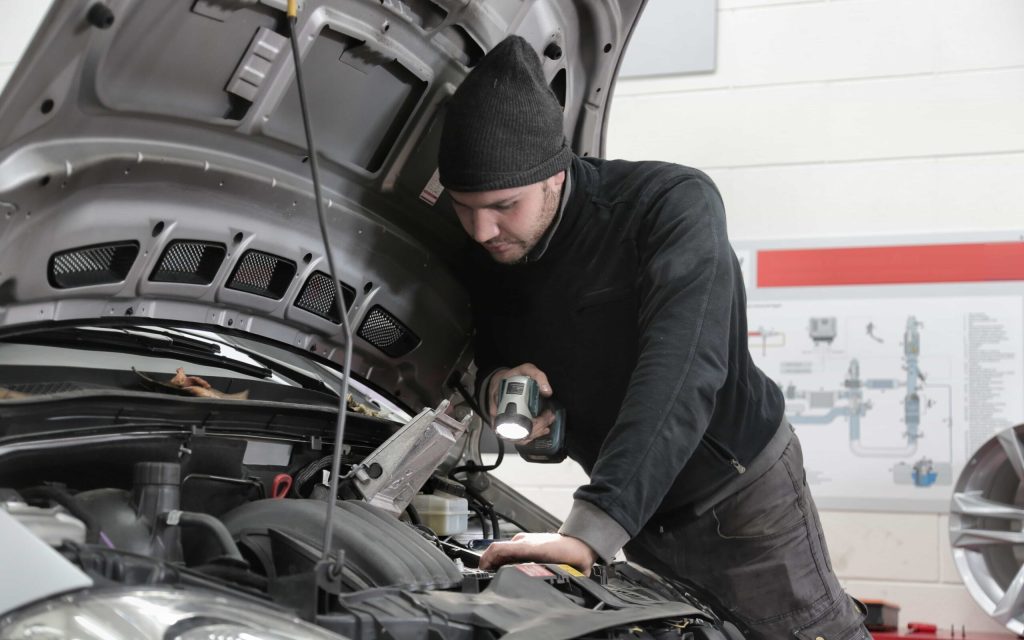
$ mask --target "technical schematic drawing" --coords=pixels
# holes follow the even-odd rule
[[[948,493],[976,441],[988,439],[993,430],[1021,422],[1024,412],[1024,308],[1021,296],[909,296],[865,298],[837,286],[828,290],[832,295],[796,296],[789,290],[772,296],[760,295],[748,305],[749,348],[756,365],[781,387],[787,417],[800,436],[807,478],[817,501],[832,508],[885,508],[942,511],[948,508]]]
[[[951,485],[953,480],[952,465],[947,462],[936,462],[927,457],[923,457],[910,464],[901,461],[893,467],[893,480],[896,484],[905,485],[912,485],[918,487],[929,487],[936,484],[946,486]]]
[[[866,326],[866,333],[868,337],[875,341],[879,343],[884,343],[884,339],[876,335],[874,331],[875,329],[875,324],[872,322],[868,322]]]
[[[810,337],[815,344],[824,343],[831,345],[837,334],[837,321],[835,317],[816,317],[810,319],[808,330]]]
[[[859,357],[850,358],[840,389],[827,390],[802,390],[790,382],[783,391],[787,401],[787,416],[793,425],[826,425],[845,419],[848,429],[848,444],[850,452],[859,457],[897,459],[901,461],[893,468],[893,482],[921,487],[950,483],[952,479],[950,460],[937,462],[928,456],[916,461],[908,460],[917,454],[922,432],[922,405],[921,390],[926,378],[920,367],[921,329],[924,324],[912,315],[907,317],[902,338],[902,366],[904,373],[901,377],[876,378],[862,376]],[[873,392],[902,391],[902,431],[899,444],[866,444],[863,433],[865,420],[874,407],[871,397]],[[832,343],[838,334],[836,317],[810,319],[811,339]],[[951,412],[947,412],[939,425],[947,434],[951,426]],[[869,335],[874,333],[874,323],[869,323]],[[952,457],[951,444],[945,454]],[[883,342],[876,336],[871,336],[877,342]],[[951,406],[946,396],[945,407]]]
[[[771,329],[765,329],[761,327],[753,331],[748,331],[748,341],[752,339],[760,342],[760,348],[762,355],[766,355],[768,347],[776,347],[780,348],[786,346],[785,333]]]

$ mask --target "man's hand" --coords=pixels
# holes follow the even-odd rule
[[[516,562],[539,562],[571,565],[586,575],[590,575],[592,565],[596,562],[597,557],[594,551],[585,543],[579,539],[555,533],[518,533],[509,542],[494,542],[485,550],[480,562],[480,569],[491,570],[503,565]]]
[[[497,413],[498,392],[502,380],[512,376],[525,375],[530,377],[537,382],[540,394],[544,397],[551,397],[553,393],[552,389],[545,373],[531,363],[525,363],[516,367],[497,371],[490,379],[488,391],[488,408],[492,425]],[[534,419],[530,434],[526,438],[516,441],[517,444],[525,444],[537,438],[547,435],[550,431],[550,425],[555,421],[555,415],[551,410],[546,410]]]

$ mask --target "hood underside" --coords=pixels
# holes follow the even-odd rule
[[[282,0],[109,1],[104,3],[55,2],[0,99],[0,332],[42,323],[155,319],[243,332],[340,362],[343,334],[318,227]],[[332,247],[355,337],[353,372],[408,404],[435,405],[451,372],[468,364],[471,329],[468,301],[453,266],[464,236],[432,184],[444,105],[473,64],[508,33],[523,35],[542,56],[545,73],[565,109],[565,131],[578,155],[600,155],[607,102],[617,65],[643,0],[522,1],[518,0],[308,0],[300,5],[298,32]]]

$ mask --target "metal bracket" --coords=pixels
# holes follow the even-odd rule
[[[417,493],[468,427],[472,413],[460,422],[445,414],[450,402],[445,400],[435,409],[425,409],[367,457],[353,473],[355,484],[366,501],[397,515],[404,511]]]

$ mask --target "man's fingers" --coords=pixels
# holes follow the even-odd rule
[[[531,377],[537,382],[541,395],[547,397],[551,396],[553,392],[549,381],[545,373],[532,363],[524,363],[506,372],[502,377],[508,377],[512,375],[525,375]]]
[[[555,420],[555,414],[550,410],[546,410],[533,421],[531,432],[528,437],[516,442],[518,444],[525,444],[550,433],[550,427]]]
[[[516,368],[522,370],[518,375],[527,375],[532,378],[537,382],[541,396],[550,397],[553,392],[549,380],[544,372],[531,363],[525,363]]]
[[[503,565],[515,562],[563,563],[572,565],[588,576],[591,568],[596,559],[594,552],[580,540],[556,534],[519,534],[511,541],[495,542],[488,546],[481,558],[480,569],[492,570]]]
[[[550,428],[546,427],[536,427],[535,425],[534,429],[528,437],[514,442],[518,444],[524,445],[529,443],[536,439],[544,436],[550,434]]]
[[[504,542],[493,542],[486,549],[480,559],[479,568],[485,570],[493,570],[511,561],[511,560],[503,547],[516,543]]]
[[[504,541],[502,542],[495,542],[488,546],[481,558],[480,568],[486,570],[492,570],[504,565],[515,562],[536,561],[545,561],[534,546],[522,541]]]

